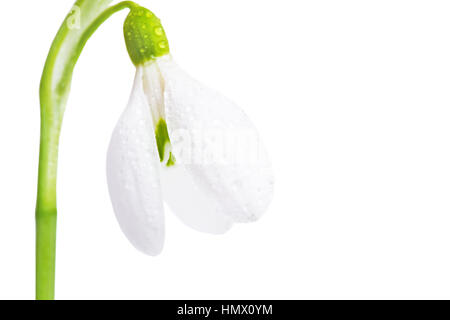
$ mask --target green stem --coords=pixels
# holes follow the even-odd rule
[[[55,276],[56,240],[57,216],[56,193],[57,169],[59,140],[63,116],[67,99],[69,94],[71,81],[74,68],[83,49],[89,39],[98,28],[110,17],[115,13],[126,8],[133,8],[136,4],[130,1],[125,1],[103,10],[111,0],[78,0],[75,5],[84,13],[84,19],[95,14],[93,21],[80,30],[73,30],[68,26],[67,17],[57,34],[50,50],[44,69],[41,81],[40,93],[41,109],[41,131],[38,182],[38,189],[36,211],[36,300],[54,300]]]

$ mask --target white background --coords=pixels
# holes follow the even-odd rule
[[[240,104],[255,122],[271,153],[276,175],[276,193],[272,206],[263,219],[257,223],[237,226],[224,236],[212,236],[198,233],[186,227],[167,209],[167,239],[163,254],[155,259],[135,251],[122,234],[114,217],[107,190],[105,168],[106,151],[112,130],[127,102],[134,75],[134,68],[128,58],[122,35],[123,12],[107,22],[88,44],[77,66],[62,133],[58,192],[59,212],[57,266],[57,299],[178,299],[379,298],[450,298],[450,18],[450,3],[446,1],[390,1],[194,0],[142,0],[163,20],[175,59],[196,78],[222,92]],[[34,298],[34,214],[39,142],[39,79],[51,41],[63,18],[73,4],[71,0],[30,0],[5,2],[0,11],[1,46],[0,62],[0,299]]]

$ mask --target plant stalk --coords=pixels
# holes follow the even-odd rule
[[[40,89],[41,115],[41,129],[36,217],[36,300],[53,300],[55,296],[55,274],[57,215],[56,191],[58,152],[61,128],[66,102],[69,94],[73,71],[77,61],[84,47],[91,36],[107,19],[120,10],[136,6],[135,2],[125,1],[113,6],[106,8],[112,0],[78,0],[74,6],[81,15],[81,21],[88,22],[78,28],[71,28],[68,23],[72,16],[67,16],[52,44],[43,72]]]

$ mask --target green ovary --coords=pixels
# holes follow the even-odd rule
[[[149,10],[143,7],[137,6],[131,10],[124,24],[124,33],[126,45],[132,62],[136,65],[142,65],[159,57],[166,55],[170,53],[169,44],[164,30],[159,19]]]

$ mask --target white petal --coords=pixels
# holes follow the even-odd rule
[[[202,190],[189,173],[182,165],[174,165],[176,166],[162,168],[162,182],[164,199],[170,208],[179,218],[183,223],[196,230],[202,232],[214,234],[222,234],[229,230],[232,226],[232,221],[221,210],[221,206],[215,201],[215,197],[206,190]]]
[[[239,107],[218,93],[202,85],[188,75],[172,61],[170,57],[157,60],[165,82],[165,110],[169,133],[173,146],[173,152],[177,161],[177,170],[190,176],[191,187],[210,199],[207,211],[214,216],[226,216],[234,222],[248,222],[256,220],[267,210],[273,195],[273,176],[266,150],[255,128],[249,119]],[[174,209],[177,205],[176,212],[184,208],[176,202],[182,191],[180,186],[177,197],[165,198]],[[200,203],[189,205],[186,210],[192,210]],[[184,193],[189,194],[192,190],[184,188]],[[167,178],[165,173],[162,180]]]
[[[113,133],[108,152],[107,163],[107,174],[110,196],[117,219],[123,232],[134,246],[141,251],[150,255],[156,255],[161,252],[164,241],[164,216],[161,190],[160,185],[160,165],[150,110],[143,89],[142,78],[143,70],[138,68],[132,94],[128,105]]]
[[[164,99],[163,80],[158,67],[157,63],[152,63],[142,68],[142,84],[144,93],[146,96],[147,102],[150,107],[150,112],[152,116],[154,126],[165,116],[164,111]]]

